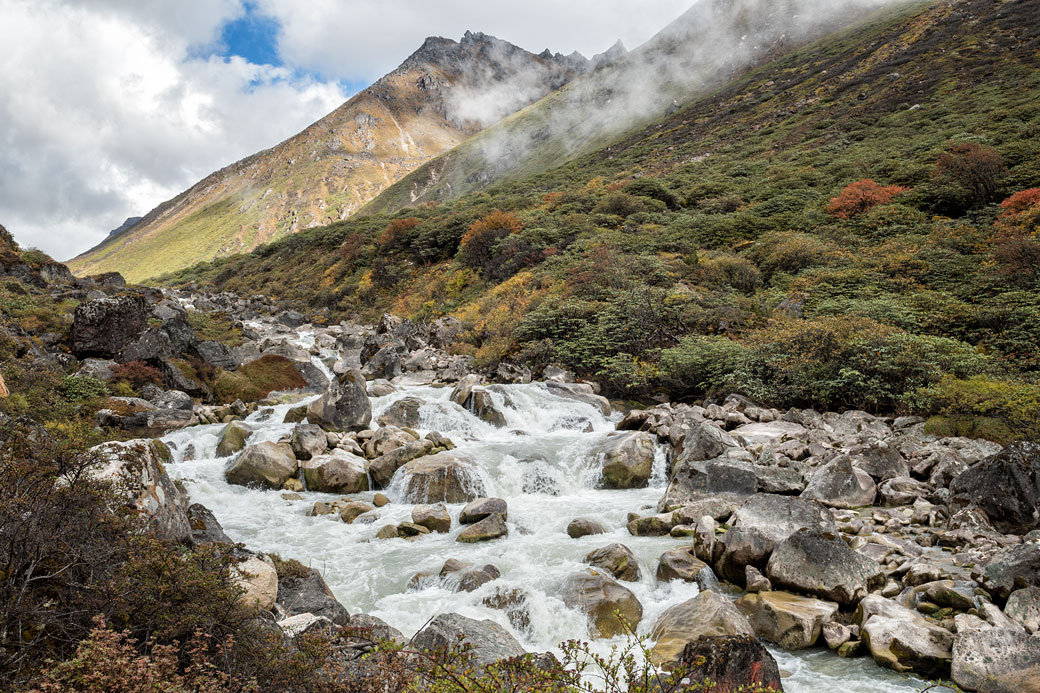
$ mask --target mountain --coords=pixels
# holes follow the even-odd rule
[[[588,62],[579,55],[537,55],[485,34],[467,32],[461,41],[431,37],[402,65],[296,136],[212,174],[182,194],[151,211],[130,229],[124,229],[68,263],[79,275],[118,270],[133,282],[209,259],[248,250],[288,234],[345,219],[405,174],[516,110],[559,88],[585,69]]]
[[[547,170],[604,146],[628,130],[653,121],[712,88],[720,86],[757,61],[781,53],[849,23],[882,4],[882,0],[850,0],[827,2],[799,0],[701,0],[645,44],[629,53],[620,42],[591,61],[594,69],[541,101],[517,113],[408,175],[370,205],[367,212],[392,211],[427,201],[445,200],[486,187],[501,179],[522,177]]]
[[[106,240],[118,236],[138,224],[144,217],[129,217],[118,227],[109,232],[109,234]]]

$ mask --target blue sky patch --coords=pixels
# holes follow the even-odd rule
[[[244,3],[246,14],[240,18],[225,24],[221,29],[220,44],[222,57],[239,56],[254,64],[280,66],[284,63],[278,53],[277,45],[280,23],[273,17],[263,14],[252,1]]]

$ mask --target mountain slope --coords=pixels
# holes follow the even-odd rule
[[[604,146],[632,128],[652,122],[714,86],[721,85],[760,59],[785,52],[812,38],[819,37],[883,4],[883,0],[849,0],[829,2],[738,0],[702,0],[646,43],[628,54],[614,52],[594,70],[410,174],[371,203],[365,212],[393,211],[425,201],[451,199],[507,178],[518,178],[552,168]]]
[[[133,282],[216,257],[248,250],[287,234],[345,219],[389,185],[422,164],[512,112],[558,88],[587,67],[582,56],[535,55],[492,37],[468,32],[460,42],[433,37],[395,70],[301,133],[268,150],[249,157],[211,175],[181,195],[150,212],[144,219],[68,263],[79,275],[118,270]]]

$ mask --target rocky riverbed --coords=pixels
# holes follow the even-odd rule
[[[231,370],[273,353],[291,361],[308,384],[302,391],[273,393],[261,405],[199,403],[197,393],[159,388],[131,414],[110,411],[105,422],[161,436],[167,447],[137,445],[138,454],[166,457],[166,469],[183,487],[142,503],[165,531],[190,541],[236,540],[254,552],[240,570],[250,595],[291,635],[321,624],[367,626],[379,634],[431,645],[464,633],[483,661],[551,648],[567,638],[595,638],[598,647],[618,642],[617,611],[653,642],[654,663],[670,667],[688,644],[739,635],[763,640],[779,663],[786,691],[912,691],[922,679],[951,678],[967,691],[1040,691],[1040,446],[929,436],[918,418],[879,418],[863,412],[777,411],[735,395],[704,406],[670,404],[624,412],[559,368],[536,375],[508,364],[486,373],[448,350],[460,325],[449,319],[422,326],[388,315],[377,325],[312,326],[293,312],[270,315],[262,299],[170,294],[152,302],[146,317],[159,324],[118,338],[142,352],[170,337],[186,307],[229,313],[240,323],[245,340],[236,348],[195,345],[196,353]],[[280,576],[270,553],[299,559],[313,568],[306,578]],[[100,358],[83,366],[98,374],[111,365]],[[112,338],[97,326],[79,341]],[[90,312],[82,322],[104,326],[106,320]]]

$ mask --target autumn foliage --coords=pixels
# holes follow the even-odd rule
[[[937,159],[931,175],[933,182],[940,186],[942,198],[946,205],[953,208],[970,209],[995,201],[1006,172],[1006,165],[1002,156],[993,148],[966,142],[953,145]]]
[[[499,210],[495,210],[473,223],[464,235],[460,244],[458,258],[463,264],[478,270],[488,270],[493,262],[494,250],[497,243],[508,236],[521,232],[524,228],[524,224],[515,214]]]
[[[882,186],[871,179],[865,179],[849,184],[837,197],[832,198],[827,208],[829,214],[842,219],[849,219],[864,213],[879,205],[887,204],[898,195],[909,189],[896,185],[888,186]]]
[[[1040,206],[1040,188],[1030,188],[1032,189],[1023,190],[1012,195],[1001,203],[1001,207],[1005,210],[1000,217],[1005,218],[1013,218]]]

